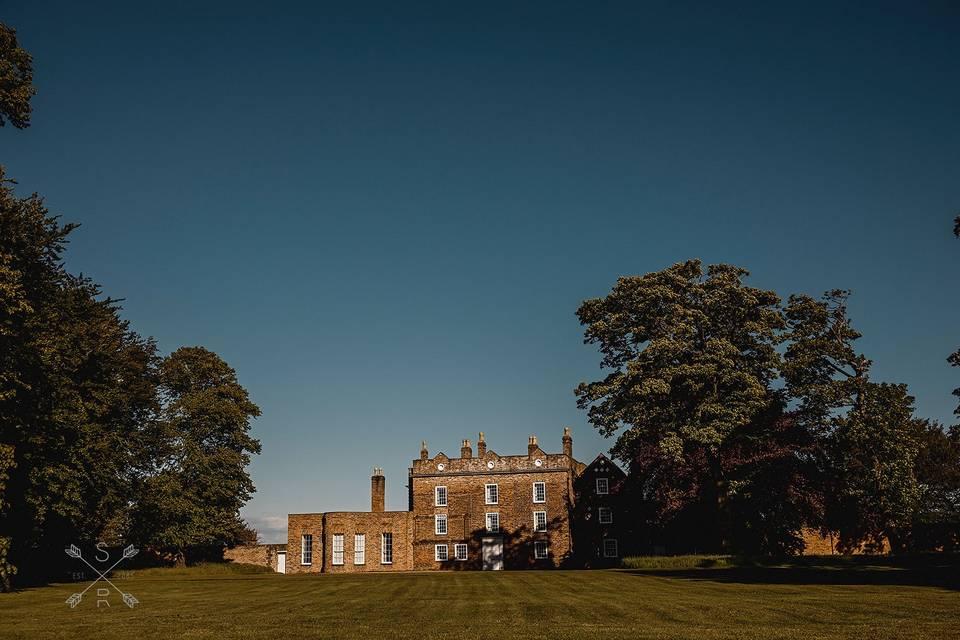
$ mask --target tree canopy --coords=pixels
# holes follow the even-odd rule
[[[183,560],[188,551],[248,540],[251,532],[239,518],[239,510],[255,489],[245,467],[261,445],[249,436],[250,420],[260,414],[230,367],[214,353],[200,347],[183,348],[162,359],[153,340],[141,337],[122,317],[118,301],[105,295],[91,278],[70,274],[64,263],[64,249],[77,226],[50,214],[38,194],[18,198],[0,165],[0,586],[7,588],[18,571],[24,580],[54,576],[61,550],[68,541],[135,541],[158,554],[172,554]],[[32,57],[18,45],[15,30],[0,23],[0,124],[23,128],[31,123]]]
[[[242,528],[238,512],[254,489],[245,469],[250,454],[259,452],[259,444],[248,435],[249,419],[260,414],[231,370],[217,355],[201,348],[181,349],[165,359],[158,355],[155,343],[133,331],[120,314],[119,302],[103,295],[99,286],[88,278],[69,274],[62,259],[68,236],[76,227],[50,214],[37,194],[19,199],[0,168],[0,539],[0,571],[7,582],[26,557],[37,578],[52,571],[39,558],[58,558],[65,543],[86,540],[117,541],[135,539],[161,553],[174,549],[182,558],[186,549],[236,541]],[[191,533],[170,545],[168,531],[185,526]],[[189,518],[176,510],[182,504]]]
[[[848,291],[830,290],[821,298],[793,294],[784,306],[775,292],[746,286],[747,270],[727,264],[704,268],[693,259],[647,275],[620,278],[608,296],[585,301],[577,311],[586,343],[598,345],[605,377],[577,386],[578,403],[601,434],[617,438],[611,452],[631,468],[631,486],[646,528],[653,528],[678,551],[694,548],[757,553],[795,552],[803,548],[801,532],[805,527],[835,533],[839,549],[908,547],[925,488],[918,479],[918,461],[934,438],[915,414],[906,385],[875,382],[870,377],[871,361],[855,348],[860,335],[848,317]],[[950,492],[941,483],[940,496]]]
[[[585,301],[576,313],[585,328],[585,342],[599,345],[603,366],[611,372],[601,380],[581,384],[576,391],[579,407],[587,409],[590,422],[605,435],[619,434],[613,453],[630,464],[632,469],[643,474],[648,463],[659,469],[658,478],[694,464],[687,472],[687,486],[671,492],[675,501],[681,496],[711,502],[717,549],[728,549],[732,521],[729,511],[732,471],[729,455],[765,415],[776,413],[780,400],[770,385],[777,375],[780,358],[776,348],[784,322],[776,293],[744,285],[746,270],[728,265],[712,265],[705,272],[699,260],[691,260],[645,276],[620,278],[608,297]],[[662,509],[682,510],[687,500],[670,505],[667,491]]]
[[[0,22],[0,128],[8,121],[15,127],[22,129],[29,126],[32,108],[30,101],[36,91],[32,84],[33,77],[32,56],[18,44],[16,30]]]
[[[137,512],[140,537],[154,548],[169,552],[181,563],[186,561],[186,550],[219,544],[234,544],[244,537],[245,524],[239,519],[239,509],[253,493],[254,486],[246,470],[251,454],[260,453],[260,443],[249,436],[250,420],[261,414],[258,407],[251,402],[245,389],[238,383],[235,372],[216,354],[201,347],[186,347],[177,350],[161,362],[159,369],[159,387],[162,406],[160,416],[163,437],[153,461],[156,471],[141,486]]]
[[[794,417],[821,440],[821,463],[829,483],[826,489],[822,527],[838,532],[840,549],[853,550],[864,544],[880,550],[886,542],[901,545],[917,498],[917,485],[913,470],[922,424],[913,415],[913,398],[909,396],[905,385],[878,384],[870,380],[871,361],[855,349],[855,341],[862,336],[852,325],[847,308],[848,291],[832,290],[818,300],[805,295],[791,296],[785,312],[789,326],[783,371],[788,396],[795,402]]]

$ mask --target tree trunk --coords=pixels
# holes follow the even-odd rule
[[[726,480],[716,480],[716,509],[719,547],[722,554],[731,553],[732,547],[732,515],[730,511],[728,486]]]
[[[732,546],[732,517],[729,504],[729,489],[727,481],[723,477],[722,468],[718,459],[711,455],[709,462],[713,482],[715,518],[718,551],[725,554],[731,552]]]

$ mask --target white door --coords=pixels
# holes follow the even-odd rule
[[[484,538],[482,541],[483,570],[503,570],[503,543],[502,538]]]
[[[277,566],[276,571],[279,573],[285,573],[285,568],[286,552],[277,552]]]

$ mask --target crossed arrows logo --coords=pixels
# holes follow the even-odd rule
[[[72,594],[66,601],[70,608],[74,608],[81,602],[83,595],[101,580],[101,579],[107,583],[121,595],[122,600],[128,607],[132,608],[140,602],[131,594],[124,592],[117,587],[106,575],[123,561],[136,555],[139,551],[132,545],[128,545],[123,551],[121,558],[106,570],[102,572],[95,567],[83,557],[80,549],[72,544],[64,550],[69,557],[81,560],[92,570],[99,576],[82,591]]]

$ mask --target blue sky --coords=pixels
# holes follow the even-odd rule
[[[287,512],[368,508],[371,467],[385,467],[388,508],[404,509],[406,470],[424,438],[432,450],[455,454],[461,439],[485,430],[490,447],[502,453],[523,452],[529,433],[558,451],[563,425],[573,426],[577,457],[588,460],[611,445],[594,433],[574,404],[573,387],[599,374],[597,353],[584,344],[574,313],[582,299],[605,294],[619,275],[646,273],[692,257],[750,268],[751,283],[787,294],[850,287],[854,317],[877,379],[909,383],[921,415],[949,422],[960,375],[944,358],[960,344],[959,243],[950,233],[960,199],[960,9],[954,2],[746,4],[706,3],[302,3],[159,3],[62,3],[4,0],[0,13],[35,57],[37,94],[32,129],[0,129],[0,160],[25,192],[40,191],[53,211],[81,224],[68,250],[68,268],[91,275],[113,296],[125,298],[125,314],[140,333],[155,336],[163,351],[200,343],[225,357],[264,412],[253,428],[264,449],[251,468],[258,492],[243,512],[272,540],[281,537]]]

